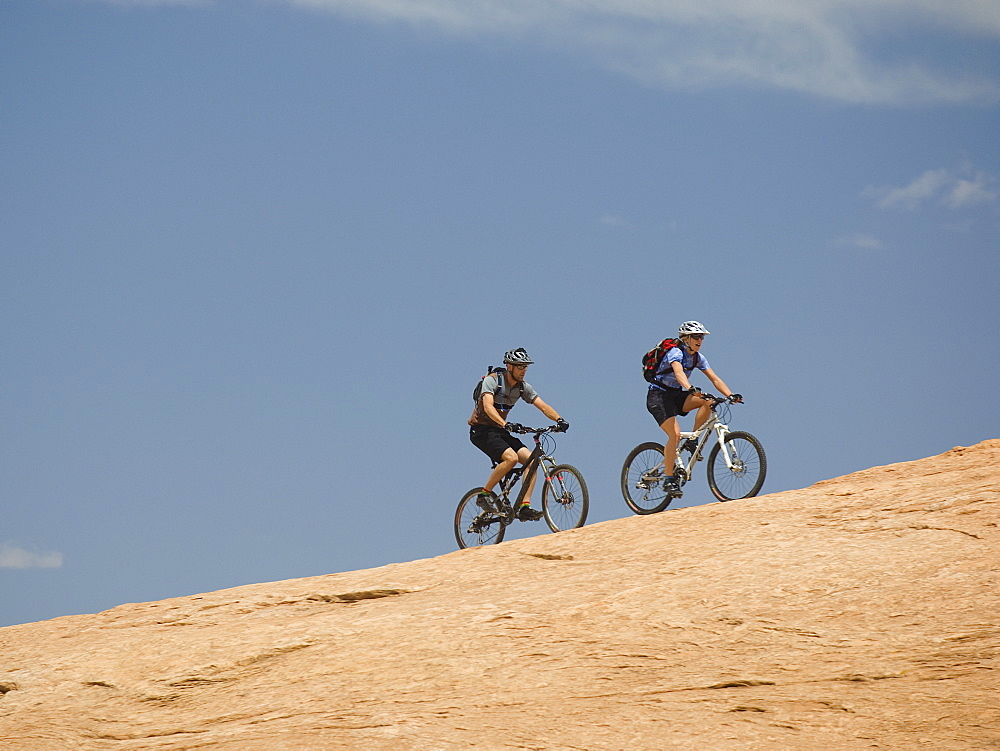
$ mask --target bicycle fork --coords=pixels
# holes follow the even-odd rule
[[[555,472],[556,466],[553,459],[545,455],[540,463],[543,471],[545,484],[549,485],[554,499],[557,503],[566,504],[571,503],[574,499],[571,492],[567,489],[563,480],[561,473]]]
[[[727,426],[720,423],[713,428],[717,438],[719,449],[728,470],[735,474],[741,474],[746,470],[745,462],[739,457],[737,449],[725,440],[729,432]]]

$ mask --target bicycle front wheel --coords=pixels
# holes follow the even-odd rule
[[[461,500],[456,510],[454,524],[454,529],[457,542],[461,549],[484,545],[497,544],[503,540],[506,527],[505,522],[498,514],[484,511],[477,506],[478,493],[484,489],[480,487],[469,491]]]
[[[664,471],[664,462],[663,445],[653,442],[648,442],[639,445],[631,451],[625,461],[621,475],[621,487],[625,502],[631,510],[637,514],[650,514],[662,511],[668,506],[671,500],[663,485]]]
[[[584,526],[589,508],[589,496],[586,484],[579,470],[569,464],[557,465],[553,470],[551,479],[544,483],[542,494],[542,508],[545,520],[552,531],[557,532]]]
[[[721,501],[753,497],[760,491],[765,478],[767,466],[765,453],[758,439],[750,433],[735,431],[727,434],[725,440],[726,448],[733,466],[727,466],[720,444],[714,446],[709,457],[707,470],[709,487],[716,498]]]

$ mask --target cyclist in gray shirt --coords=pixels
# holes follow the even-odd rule
[[[483,380],[480,395],[469,421],[471,442],[493,460],[494,467],[476,503],[485,510],[493,509],[497,499],[492,490],[505,475],[519,463],[524,464],[529,460],[531,452],[519,439],[506,430],[508,413],[519,399],[533,405],[565,431],[569,426],[554,409],[542,400],[531,386],[523,380],[528,366],[533,363],[523,348],[507,351],[504,356],[505,370],[488,375]],[[535,479],[533,475],[521,506],[517,510],[517,518],[522,521],[536,520],[542,518],[542,513],[530,507],[530,499]]]

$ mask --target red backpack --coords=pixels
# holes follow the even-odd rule
[[[669,350],[682,344],[679,339],[671,338],[667,338],[658,343],[655,347],[644,354],[642,358],[643,374],[644,379],[653,384],[663,358]]]

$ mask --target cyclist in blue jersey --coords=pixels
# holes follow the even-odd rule
[[[672,471],[681,432],[677,417],[686,415],[693,410],[697,410],[694,425],[695,431],[708,420],[711,414],[710,401],[692,386],[689,379],[694,370],[701,370],[721,394],[734,402],[742,402],[740,394],[734,394],[710,366],[707,359],[700,352],[706,335],[711,333],[698,321],[686,321],[679,326],[678,334],[681,344],[668,350],[660,363],[654,382],[650,384],[647,395],[647,408],[667,437],[664,449],[665,467]],[[675,477],[671,475],[665,478],[665,488],[670,495],[676,498],[681,497],[682,493]]]
[[[476,503],[485,510],[495,510],[494,503],[497,499],[492,490],[505,475],[519,463],[523,464],[529,460],[532,451],[507,430],[507,415],[519,398],[536,407],[564,432],[569,426],[552,407],[545,403],[524,379],[527,368],[533,362],[522,347],[505,353],[504,360],[506,370],[488,375],[483,379],[481,393],[469,421],[471,442],[494,461],[494,467]],[[517,518],[522,521],[533,521],[541,518],[543,513],[530,507],[530,499],[535,477],[531,477],[522,505],[517,510]]]

